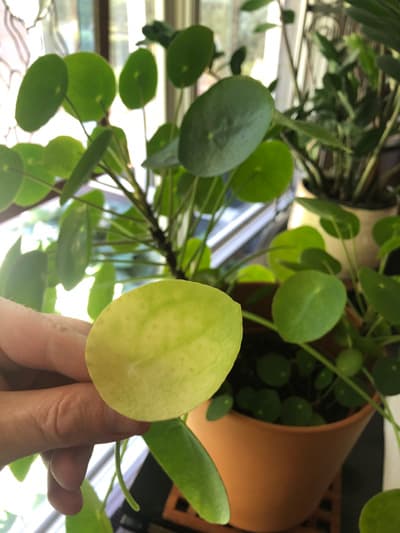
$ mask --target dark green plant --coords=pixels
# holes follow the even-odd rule
[[[380,261],[378,271],[358,266],[354,252],[347,244],[359,231],[359,218],[333,203],[317,199],[301,199],[297,202],[320,217],[320,224],[331,236],[340,239],[351,264],[352,283],[350,287],[337,278],[339,263],[325,252],[317,230],[305,226],[279,234],[271,244],[272,249],[268,254],[272,268],[282,281],[272,297],[272,317],[269,319],[244,310],[243,316],[279,335],[280,340],[268,337],[245,338],[238,360],[219,393],[224,399],[223,405],[219,404],[219,416],[226,414],[231,406],[244,413],[266,421],[294,425],[313,425],[332,421],[344,416],[343,410],[349,413],[368,402],[392,425],[398,442],[400,442],[400,429],[385,397],[400,394],[400,284],[398,276],[385,275],[385,268],[389,255],[400,247],[400,216],[393,216],[381,219],[373,226],[372,235],[379,248],[378,256]],[[389,491],[372,499],[366,506],[361,516],[360,527],[363,533],[392,531],[391,526],[398,523],[399,491]],[[320,342],[327,334],[332,342],[330,351]],[[217,418],[213,405],[219,398],[218,394],[209,407],[213,419]],[[373,391],[380,393],[380,400],[372,399]]]
[[[346,12],[361,23],[367,39],[357,33],[331,38],[316,31],[312,34],[304,33],[301,37],[310,49],[318,50],[328,65],[321,84],[303,88],[299,82],[294,56],[289,39],[290,24],[294,21],[287,17],[281,0],[276,0],[281,10],[281,29],[294,89],[295,101],[294,106],[282,114],[276,113],[271,134],[280,135],[290,144],[303,171],[306,185],[317,196],[349,204],[367,207],[382,206],[393,204],[398,192],[398,166],[379,173],[377,166],[385,151],[387,141],[397,133],[400,104],[397,84],[400,79],[398,61],[394,56],[397,41],[398,7],[395,1],[382,6],[377,2],[349,1],[353,6]],[[320,12],[325,16],[345,16],[346,1],[340,1],[330,4],[317,2],[308,8],[314,15]],[[269,30],[274,26],[267,23],[265,30]],[[252,8],[260,8],[255,2]],[[247,9],[245,2],[241,9]]]

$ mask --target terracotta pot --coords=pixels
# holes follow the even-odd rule
[[[361,227],[360,232],[354,239],[345,241],[348,252],[353,256],[355,255],[358,266],[368,266],[372,268],[376,267],[378,263],[377,255],[378,247],[372,236],[372,228],[379,219],[397,214],[397,205],[381,209],[366,209],[350,207],[346,205],[342,205],[343,208],[353,213],[359,218]],[[290,214],[288,222],[288,229],[293,229],[300,226],[306,225],[314,227],[320,232],[324,239],[326,246],[326,251],[338,260],[342,265],[341,278],[350,278],[350,268],[347,255],[340,240],[333,237],[326,233],[320,225],[318,216],[306,210],[299,204],[294,202]],[[307,198],[316,198],[300,181],[297,188],[296,196]]]
[[[338,422],[316,427],[296,427],[282,426],[259,421],[235,412],[213,422],[206,421],[207,404],[203,404],[189,415],[188,424],[201,441],[216,464],[226,487],[231,507],[231,525],[246,530],[256,532],[274,532],[283,531],[300,524],[311,515],[318,506],[319,502],[370,419],[373,412],[369,405],[350,417]]]
[[[320,426],[308,427],[285,426],[260,421],[233,411],[217,421],[209,422],[206,418],[207,402],[189,414],[188,424],[201,441],[215,462],[225,484],[231,507],[231,525],[245,530],[257,532],[274,532],[286,530],[300,524],[312,514],[373,414],[373,409],[368,405],[344,420]],[[276,289],[275,284],[245,283],[236,286],[232,296],[247,310],[262,316],[270,317],[272,297]],[[317,344],[320,350],[330,354],[333,349],[331,338],[327,336]],[[260,331],[260,326],[245,320],[245,334]]]

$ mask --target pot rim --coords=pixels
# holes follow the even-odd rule
[[[358,422],[375,410],[368,402],[360,410],[345,418],[335,422],[323,424],[319,426],[291,426],[280,424],[276,424],[260,420],[233,410],[225,416],[231,416],[239,421],[243,423],[251,424],[273,431],[279,431],[292,434],[308,434],[323,433],[333,431],[347,427]],[[379,395],[377,392],[372,398],[374,401],[379,402]]]

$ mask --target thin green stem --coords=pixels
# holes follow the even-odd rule
[[[382,316],[380,315],[378,315],[372,323],[368,329],[367,334],[366,332],[366,337],[370,337],[378,325],[384,320]]]
[[[119,440],[115,444],[115,459],[116,473],[119,484],[127,502],[132,509],[136,512],[140,511],[140,507],[139,505],[130,493],[129,490],[124,481],[121,469],[121,444]]]

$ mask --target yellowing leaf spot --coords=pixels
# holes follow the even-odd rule
[[[6,172],[9,170],[9,166],[6,164],[5,163],[2,167],[2,169],[5,173]]]
[[[184,72],[187,72],[188,70],[188,66],[186,65],[182,65],[181,69],[183,73]]]

